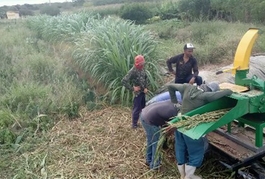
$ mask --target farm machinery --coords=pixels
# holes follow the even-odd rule
[[[255,174],[255,178],[265,178],[265,169],[264,165],[265,147],[264,129],[265,125],[265,82],[254,75],[251,78],[247,77],[249,70],[249,61],[253,46],[259,34],[259,30],[255,28],[250,28],[244,35],[239,43],[236,51],[232,68],[217,72],[217,75],[224,72],[232,72],[235,77],[235,83],[224,83],[220,84],[220,89],[231,89],[234,93],[227,97],[222,98],[191,111],[185,114],[187,116],[192,116],[196,114],[208,114],[206,113],[222,109],[230,109],[223,116],[213,122],[201,123],[195,127],[188,129],[179,128],[179,131],[192,138],[197,139],[207,134],[207,137],[211,146],[223,154],[233,159],[232,162],[219,161],[237,174],[235,176],[241,175],[245,178],[252,178],[246,173],[242,172],[246,167]],[[174,123],[180,120],[180,117],[176,117],[169,122]]]

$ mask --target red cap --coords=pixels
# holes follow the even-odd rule
[[[135,58],[135,63],[134,64],[137,69],[142,69],[144,65],[145,61],[144,57],[141,55],[137,55]]]

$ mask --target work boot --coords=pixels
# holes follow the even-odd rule
[[[196,169],[197,168],[192,166],[186,165],[185,166],[185,178],[183,179],[202,179],[202,178],[196,175],[194,175]]]
[[[185,175],[185,165],[184,164],[182,165],[177,165],[180,175],[180,178],[183,179],[184,179]]]

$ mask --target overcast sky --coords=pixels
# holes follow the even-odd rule
[[[73,2],[70,0],[0,0],[0,6],[4,6],[5,5],[10,6],[20,4],[18,5],[29,4],[36,4],[47,3],[52,2],[50,3],[59,2]]]

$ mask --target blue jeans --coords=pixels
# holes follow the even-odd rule
[[[160,163],[160,158],[159,156],[156,160],[155,157],[155,156],[157,145],[157,143],[159,139],[160,135],[160,127],[153,125],[151,125],[145,122],[141,115],[140,114],[140,118],[143,128],[145,129],[147,142],[146,155],[146,163],[149,164],[150,168],[151,169],[155,169],[159,167]]]
[[[208,142],[206,137],[202,137],[197,140],[192,139],[189,137],[176,130],[175,133],[175,152],[178,165],[187,164],[191,166],[198,167],[200,167],[203,161],[204,155],[206,151],[208,146]]]

